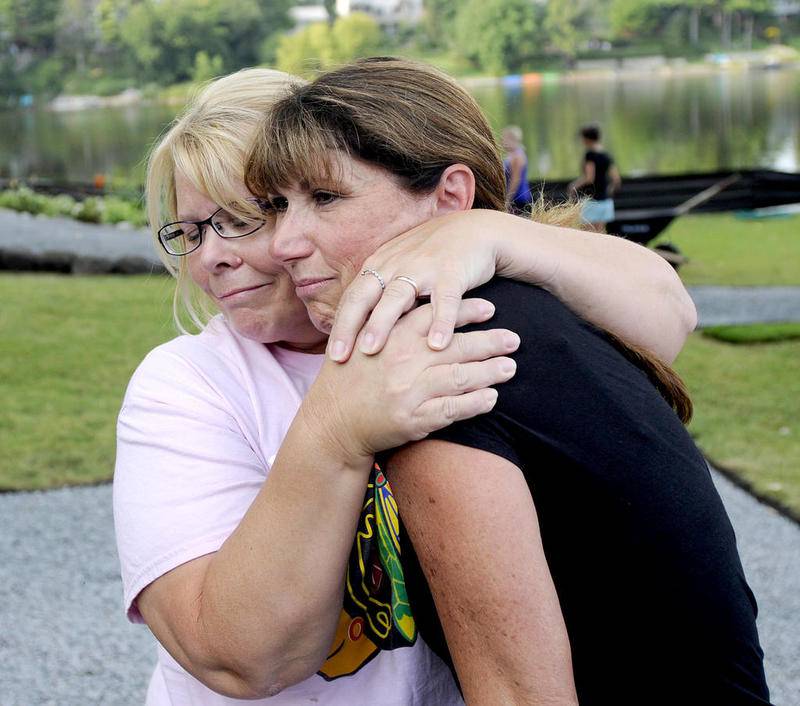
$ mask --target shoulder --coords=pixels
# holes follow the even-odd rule
[[[243,370],[252,364],[253,355],[248,355],[249,347],[257,347],[258,358],[272,359],[272,354],[264,347],[241,339],[219,315],[213,319],[201,333],[193,335],[181,335],[155,348],[146,355],[133,374],[125,394],[125,404],[133,397],[142,396],[158,399],[173,399],[176,394],[200,395],[202,391],[212,388],[219,394],[230,388],[232,379],[241,379]]]
[[[471,291],[468,295],[484,298],[492,302],[496,309],[495,316],[479,328],[493,328],[498,327],[509,328],[517,332],[524,341],[526,334],[562,337],[585,326],[592,331],[596,330],[572,312],[556,297],[540,287],[512,280],[496,277],[480,287]]]

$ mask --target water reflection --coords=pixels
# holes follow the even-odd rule
[[[471,88],[498,132],[506,124],[519,124],[524,130],[532,177],[569,178],[576,174],[582,150],[575,136],[580,125],[593,120],[603,124],[606,146],[614,153],[623,174],[671,173],[760,166],[800,172],[800,70],[727,72],[703,76],[664,77],[657,75],[619,80],[600,77],[573,83],[538,82],[512,86],[494,85]],[[174,116],[175,106],[141,105],[63,113],[34,110],[0,111],[0,176],[46,176],[72,180],[88,180],[98,173],[143,177],[143,154]]]

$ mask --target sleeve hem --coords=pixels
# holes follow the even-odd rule
[[[177,549],[161,557],[136,573],[124,590],[124,606],[127,618],[130,622],[140,624],[145,622],[136,604],[136,600],[141,591],[158,578],[181,565],[198,558],[216,552],[230,535],[230,533],[216,535]]]

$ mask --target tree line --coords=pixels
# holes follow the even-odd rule
[[[296,73],[309,73],[365,54],[396,53],[443,59],[464,71],[504,73],[549,66],[569,65],[579,56],[658,51],[686,55],[711,49],[748,48],[767,38],[780,39],[797,29],[789,20],[774,17],[771,0],[424,0],[424,17],[418,25],[383,28],[370,16],[356,13],[337,19],[333,0],[324,1],[330,19],[295,31],[289,14],[293,5],[313,3],[294,0],[239,0],[234,5],[226,0],[0,0],[0,96],[53,95],[61,92],[111,94],[128,87],[204,80],[248,65],[267,64]]]

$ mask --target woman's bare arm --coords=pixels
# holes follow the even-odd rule
[[[544,224],[497,211],[473,209],[436,218],[386,243],[363,264],[381,273],[387,284],[383,293],[374,278],[356,278],[342,298],[330,339],[329,352],[334,360],[345,361],[353,349],[357,335],[367,321],[361,341],[361,352],[372,353],[379,351],[396,320],[416,302],[414,288],[396,277],[403,275],[413,277],[422,295],[430,295],[434,308],[434,320],[429,333],[429,344],[436,349],[448,345],[461,295],[497,275],[541,286],[555,295],[579,316],[631,343],[647,349],[669,363],[673,361],[698,321],[694,304],[673,268],[653,251],[621,238]]]
[[[471,706],[506,704],[577,704],[567,632],[542,546],[535,508],[522,472],[509,461],[487,452],[437,440],[414,443],[393,455],[387,470],[405,527],[413,543],[432,592],[467,703]]]
[[[215,553],[191,561],[158,578],[140,593],[137,603],[141,614],[159,641],[182,666],[211,689],[236,698],[264,698],[314,674],[326,658],[341,609],[346,562],[352,543],[374,451],[417,439],[453,421],[489,411],[497,393],[483,388],[513,376],[513,362],[502,356],[515,350],[519,339],[502,330],[458,334],[459,345],[436,354],[424,342],[432,313],[417,309],[405,319],[381,356],[362,356],[345,366],[327,362],[292,424],[264,484],[236,530]],[[464,300],[460,322],[485,320],[494,310],[483,300]]]

